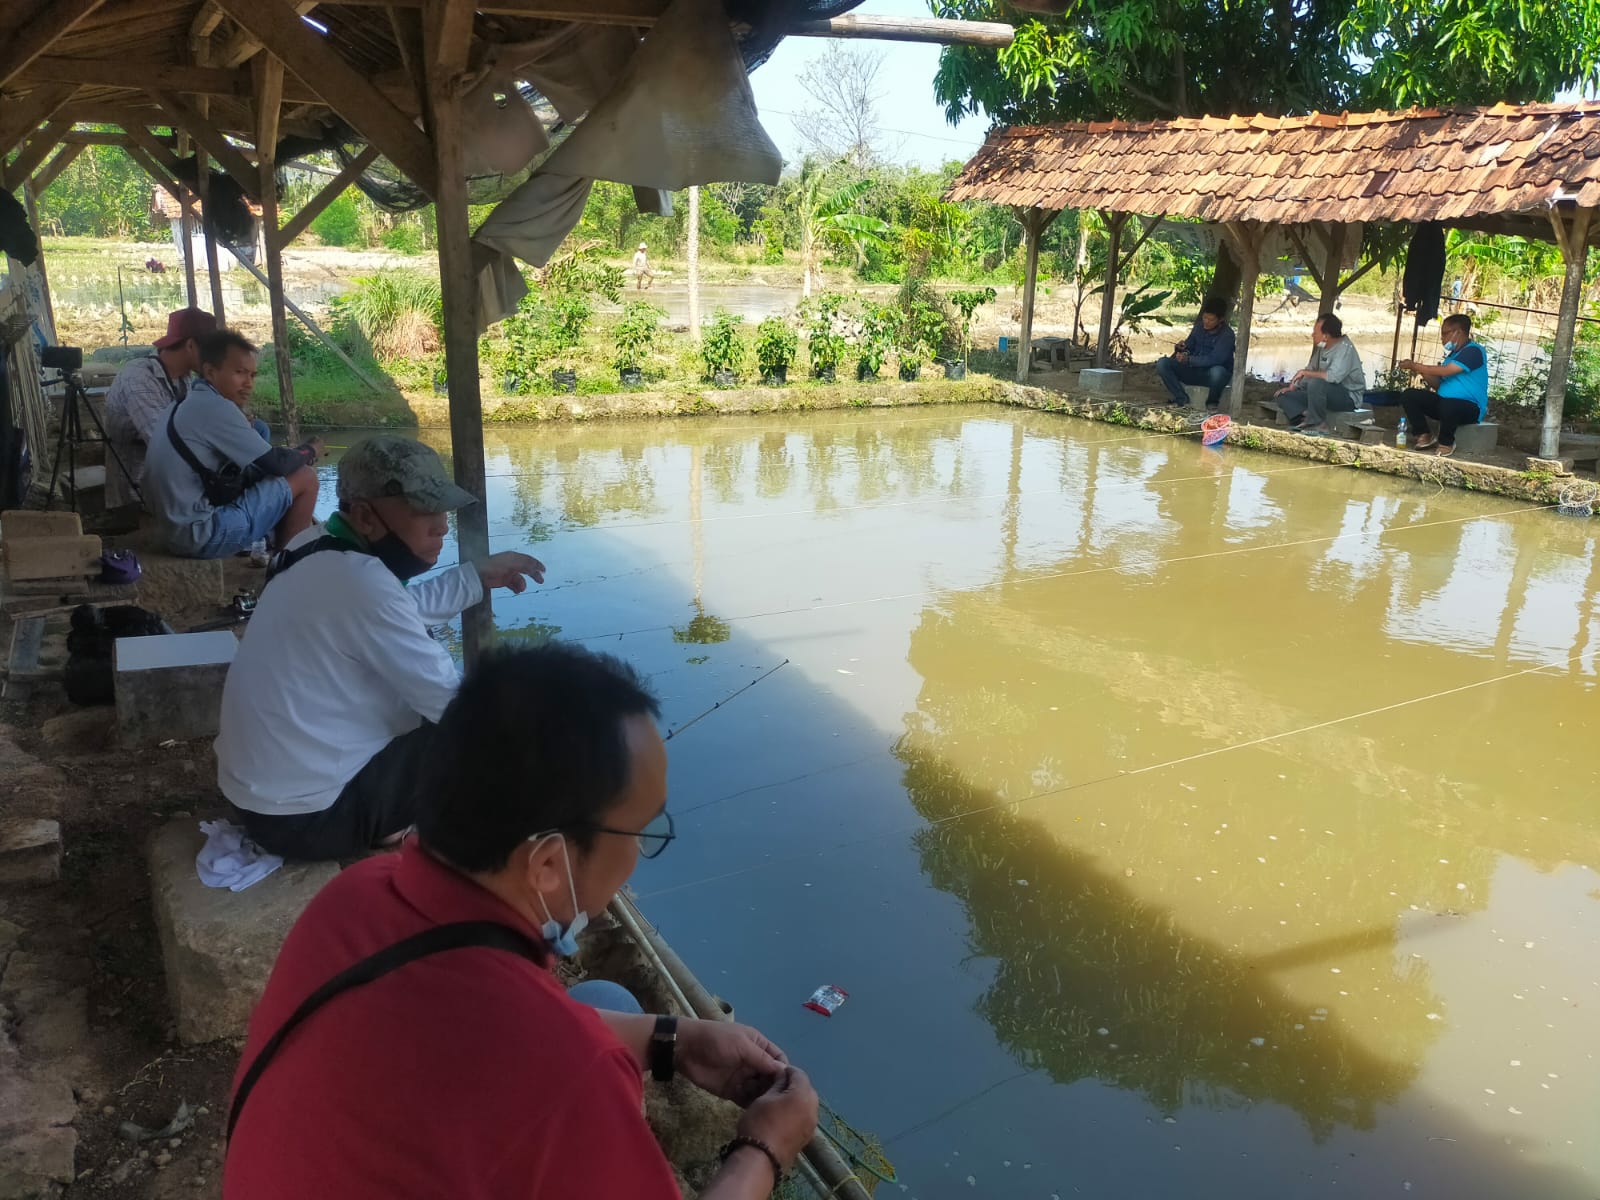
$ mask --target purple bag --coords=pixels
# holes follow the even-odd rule
[[[109,550],[100,555],[101,571],[100,582],[107,584],[122,585],[136,583],[141,577],[140,561],[132,550]]]

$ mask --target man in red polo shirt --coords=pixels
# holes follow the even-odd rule
[[[224,1188],[226,1200],[338,1197],[342,1200],[667,1199],[679,1196],[671,1169],[642,1115],[643,1070],[668,1079],[674,1071],[745,1108],[719,1174],[699,1193],[704,1200],[754,1200],[768,1195],[814,1132],[818,1101],[805,1076],[755,1030],[727,1023],[597,1011],[572,1000],[548,969],[552,953],[568,954],[589,915],[602,912],[644,854],[658,853],[674,835],[666,809],[666,753],[655,723],[657,704],[623,662],[570,646],[554,644],[487,655],[443,713],[425,771],[419,835],[397,853],[368,859],[345,871],[317,896],[291,930],[254,1016],[235,1086]]]

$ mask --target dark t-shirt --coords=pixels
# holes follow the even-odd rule
[[[249,1096],[229,1148],[224,1179],[224,1200],[283,1200],[288,1197],[338,1197],[342,1200],[566,1200],[577,1197],[679,1200],[675,1178],[642,1114],[642,1072],[632,1056],[591,1010],[571,1000],[549,971],[504,951],[469,947],[419,960],[327,1002],[286,1041]],[[289,933],[252,1020],[241,1071],[307,995],[355,961],[433,925],[466,920],[495,920],[536,936],[530,926],[492,894],[432,858],[413,841],[399,853],[372,857],[342,872],[319,893]]]

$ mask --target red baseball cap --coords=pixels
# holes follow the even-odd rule
[[[201,337],[216,331],[218,325],[213,315],[196,307],[189,307],[169,313],[167,334],[153,344],[157,350],[162,350],[174,347],[189,339]]]

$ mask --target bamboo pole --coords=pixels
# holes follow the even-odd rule
[[[1588,242],[1593,210],[1581,209],[1569,214],[1552,210],[1551,219],[1565,265],[1564,280],[1556,332],[1552,353],[1540,444],[1540,456],[1550,460],[1559,457],[1560,436],[1566,386],[1569,374],[1578,313],[1582,301],[1583,280],[1588,254]]]
[[[226,325],[224,299],[215,229],[215,224],[210,195],[208,156],[204,148],[196,144],[197,185],[209,283],[212,301],[212,314],[220,328]],[[196,45],[196,64],[203,68],[209,66],[210,40],[205,38]],[[196,96],[196,105],[202,116],[209,116],[210,106],[209,97]]]
[[[1018,211],[1018,218],[1023,225],[1025,238],[1025,270],[1016,379],[1026,385],[1031,364],[1031,346],[1036,280],[1040,242],[1043,233],[1053,216],[1048,217],[1038,207]]]
[[[275,148],[284,69],[282,62],[262,53],[253,64],[256,102],[258,171],[273,344],[282,420],[286,427],[290,444],[297,444],[300,438],[298,406],[295,399],[291,357],[289,348],[278,218]]]
[[[692,186],[688,189],[687,234],[687,259],[689,328],[692,342],[697,346],[701,340],[701,319],[699,290],[700,218],[700,191],[698,186]]]
[[[479,500],[457,512],[457,538],[461,562],[481,561],[489,554],[484,447],[477,330],[477,281],[472,260],[461,115],[461,93],[467,46],[457,43],[449,0],[429,0],[423,12],[428,128],[433,155],[431,170],[437,181],[434,193],[448,386],[452,456],[456,483]],[[482,601],[462,614],[463,658],[469,671],[493,634],[493,606],[486,592]]]
[[[1096,368],[1107,368],[1110,363],[1110,344],[1112,336],[1116,299],[1116,283],[1120,267],[1119,256],[1121,234],[1127,219],[1127,213],[1101,213],[1108,227],[1109,242],[1105,284],[1102,298],[1099,328],[1094,364]]]

